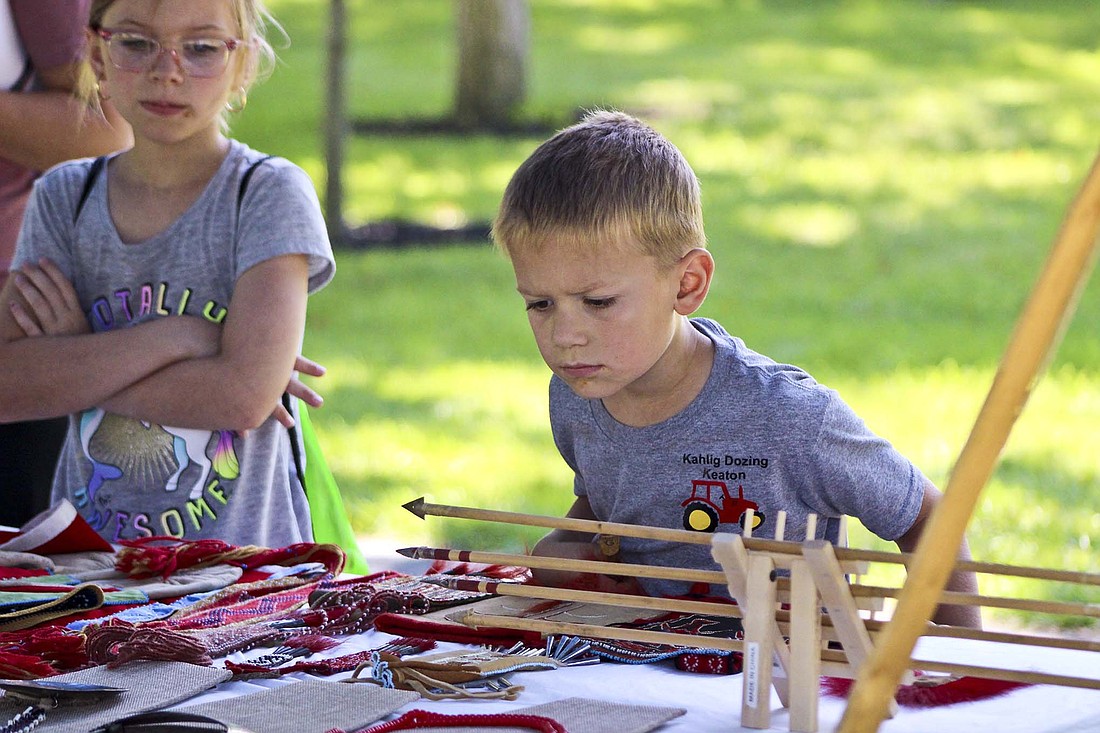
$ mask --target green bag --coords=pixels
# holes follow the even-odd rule
[[[358,546],[357,540],[347,515],[340,491],[325,459],[307,410],[305,404],[299,401],[297,428],[300,432],[305,454],[304,477],[295,452],[296,465],[303,480],[310,509],[315,542],[335,544],[346,553],[344,572],[360,575],[368,573],[368,565]]]

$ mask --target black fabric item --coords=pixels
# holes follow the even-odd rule
[[[175,711],[157,711],[129,716],[93,729],[90,733],[184,733],[188,732],[199,733],[226,733],[229,729],[227,725],[208,717]]]
[[[67,417],[60,417],[47,420],[0,424],[0,523],[17,528],[48,507],[53,475],[67,428]]]

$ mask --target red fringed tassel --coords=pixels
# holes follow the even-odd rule
[[[124,546],[116,554],[116,569],[134,578],[143,578],[158,575],[166,579],[178,569],[188,568],[218,556],[225,555],[237,549],[233,546],[219,540],[209,539],[186,542],[170,537],[157,536],[122,542]],[[167,544],[154,546],[153,542],[162,542]]]
[[[427,728],[468,728],[472,730],[490,730],[494,728],[523,729],[545,733],[568,733],[564,726],[552,718],[515,712],[483,714],[475,713],[440,713],[418,709],[414,709],[393,720],[377,724],[363,731],[363,733],[387,733],[391,731]]]
[[[1006,694],[1019,688],[1030,686],[1026,683],[965,676],[944,682],[929,684],[914,684],[899,686],[895,696],[898,704],[904,707],[927,708],[944,706],[987,699]],[[821,681],[821,689],[823,694],[835,697],[847,697],[854,685],[854,680],[845,678],[823,677]]]
[[[58,674],[60,670],[38,657],[29,655],[9,652],[0,652],[0,677],[8,679],[28,680],[51,676]]]
[[[85,637],[81,633],[68,630],[58,626],[41,626],[41,627],[13,632],[0,633],[0,654],[11,654],[17,657],[28,655],[47,665],[53,670],[50,674],[79,669],[88,665],[88,660],[85,650]],[[6,675],[0,669],[0,678]],[[42,676],[36,673],[35,677]]]
[[[305,634],[291,637],[282,643],[282,646],[307,649],[312,653],[323,651],[333,648],[343,642],[333,638],[318,634]]]

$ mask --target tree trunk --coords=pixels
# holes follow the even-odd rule
[[[330,239],[335,244],[344,237],[342,171],[344,159],[344,147],[346,131],[346,109],[344,87],[344,74],[346,51],[345,29],[346,15],[344,0],[331,0],[327,44],[325,143],[326,171],[325,206],[325,216]]]
[[[454,112],[457,124],[466,127],[491,127],[507,123],[513,119],[516,110],[523,101],[526,93],[526,60],[529,42],[530,13],[527,0],[455,0],[458,53],[457,86]]]

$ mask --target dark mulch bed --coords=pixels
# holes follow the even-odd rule
[[[333,244],[340,248],[361,250],[375,248],[399,248],[413,246],[428,246],[470,244],[488,245],[490,238],[490,226],[488,222],[470,224],[454,228],[441,228],[410,221],[396,220],[382,220],[347,229]]]
[[[581,118],[578,112],[571,120],[504,120],[470,124],[461,122],[452,117],[385,119],[356,118],[349,121],[349,130],[354,134],[377,134],[399,136],[445,135],[489,135],[503,137],[545,137]]]
[[[507,120],[477,124],[465,124],[452,117],[426,118],[379,119],[356,118],[349,122],[349,132],[358,135],[417,136],[438,135],[488,135],[500,137],[546,137],[582,118],[583,110],[577,110],[570,119],[550,120]],[[340,235],[334,237],[334,246],[347,249],[398,248],[413,246],[428,246],[470,244],[487,244],[490,239],[490,222],[477,222],[453,228],[442,228],[406,220],[380,220],[345,229]]]

